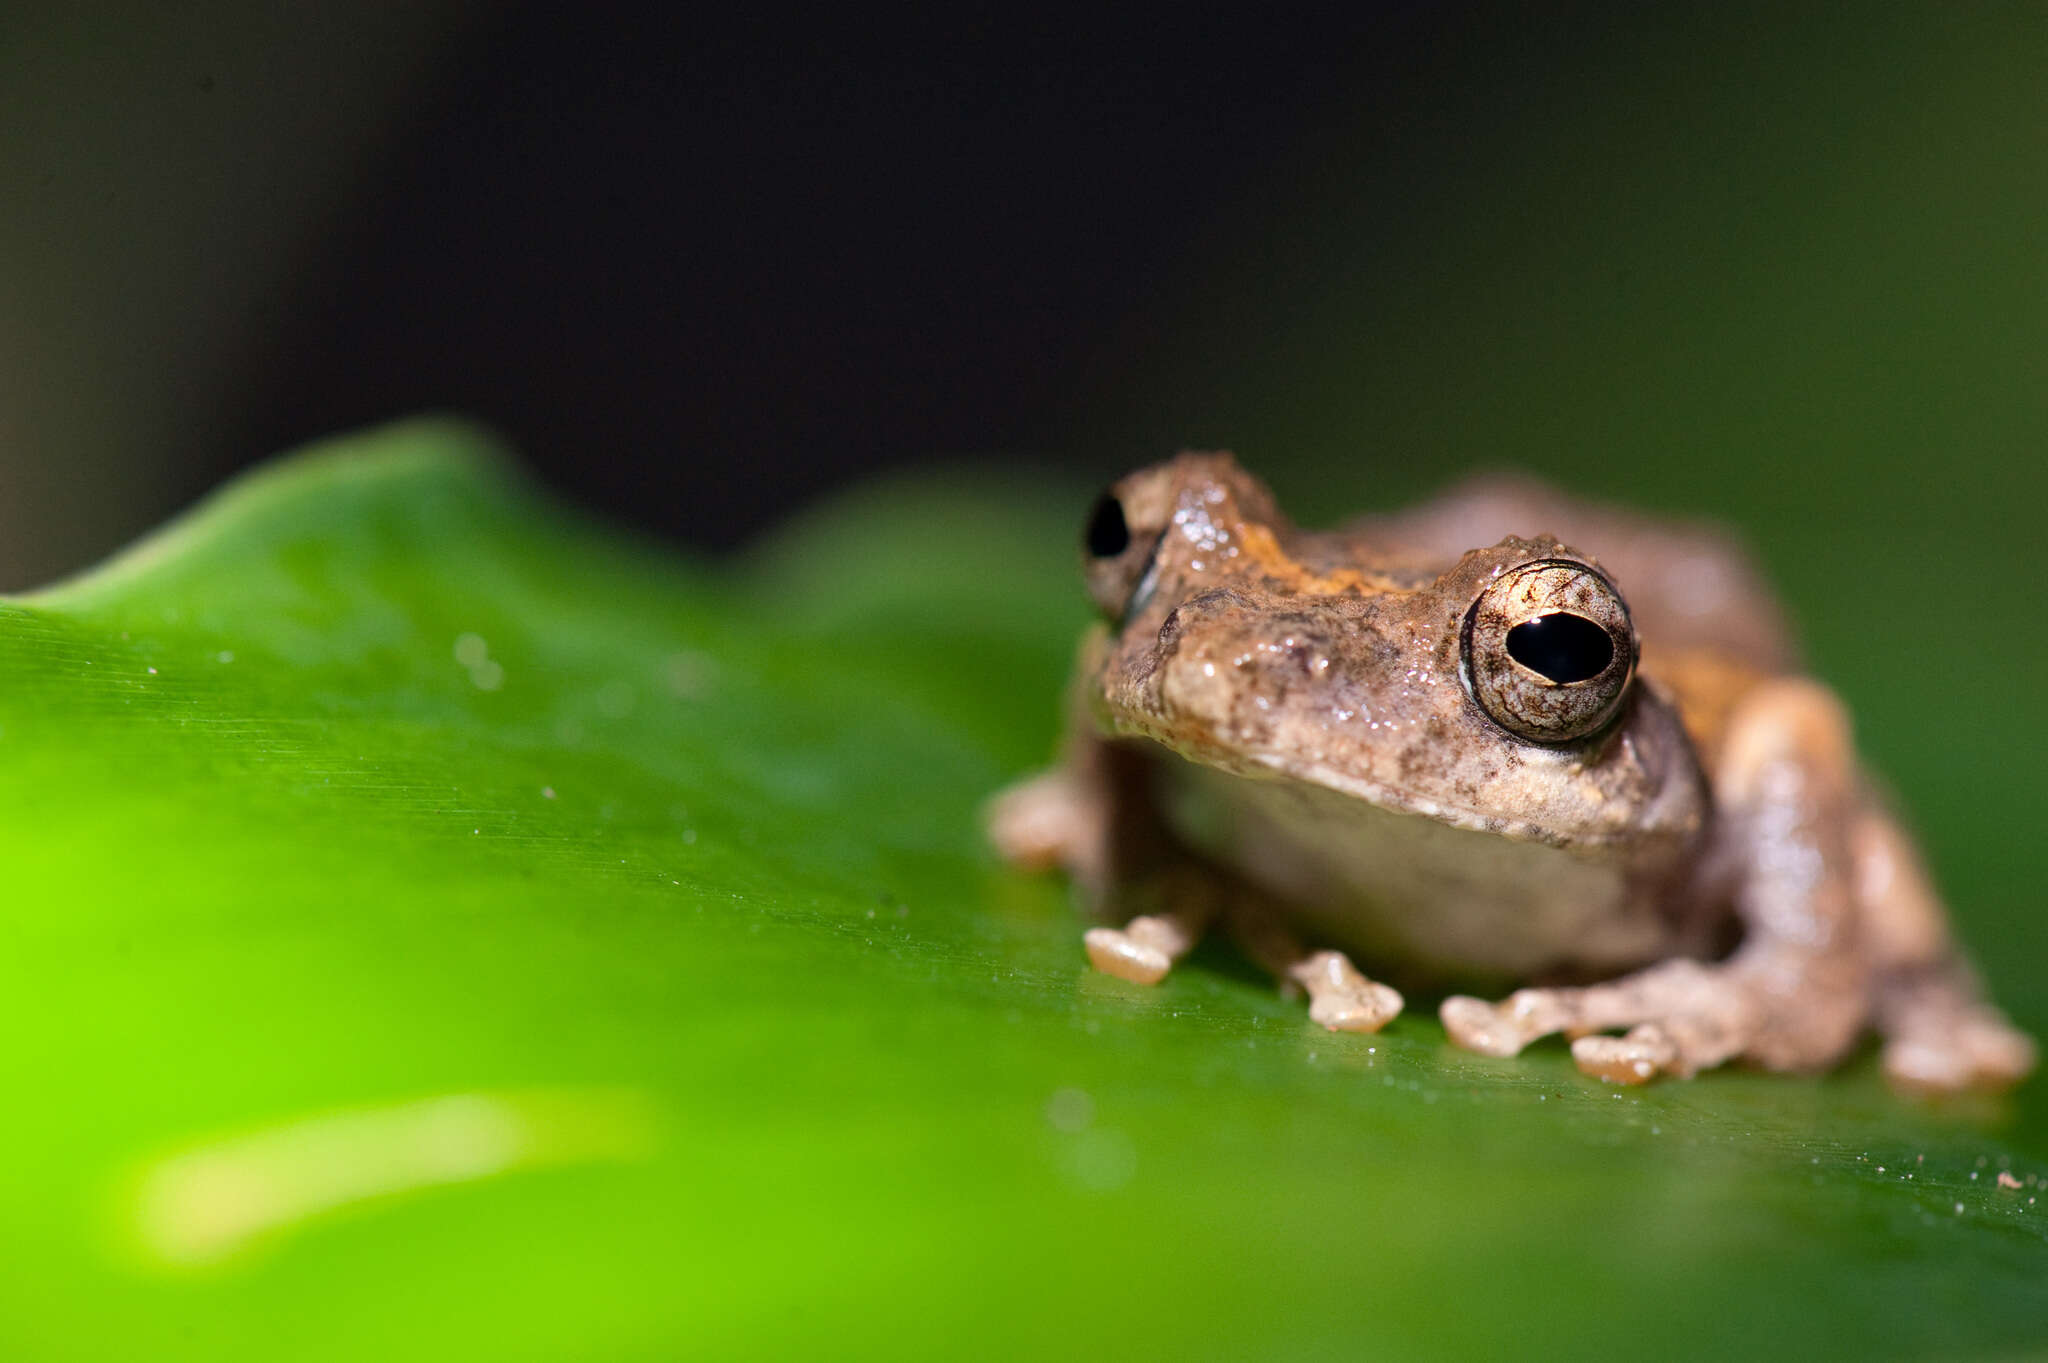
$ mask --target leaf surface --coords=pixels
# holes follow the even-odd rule
[[[0,1181],[0,1354],[39,1359],[1165,1356],[1907,1356],[2017,1352],[2048,1339],[2042,1104],[1925,1109],[1892,1098],[1865,1060],[1818,1081],[1730,1073],[1621,1093],[1580,1078],[1559,1046],[1500,1063],[1450,1050],[1424,1007],[1375,1038],[1325,1034],[1222,948],[1149,991],[1089,974],[1063,887],[999,868],[979,839],[980,801],[1049,754],[1078,603],[1068,559],[1076,490],[936,475],[877,488],[809,517],[735,567],[694,566],[608,536],[535,497],[484,437],[453,423],[419,421],[283,460],[91,576],[0,607],[0,843],[8,870],[9,1176]],[[2004,1001],[2039,1020],[2041,988]]]

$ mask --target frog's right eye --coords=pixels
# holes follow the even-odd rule
[[[1617,714],[1629,688],[1636,660],[1636,640],[1627,607],[1613,584],[1589,564],[1562,558],[1525,563],[1492,579],[1466,615],[1462,641],[1463,678],[1472,697],[1495,723],[1529,741],[1548,744],[1568,743],[1597,732]]]
[[[1098,499],[1088,519],[1082,539],[1086,557],[1085,569],[1089,593],[1100,611],[1112,621],[1125,619],[1143,608],[1155,579],[1150,570],[1160,534],[1131,525],[1124,500],[1113,489]]]

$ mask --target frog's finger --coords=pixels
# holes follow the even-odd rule
[[[1309,992],[1311,1019],[1332,1031],[1376,1032],[1400,1013],[1405,1003],[1401,995],[1391,987],[1369,979],[1359,972],[1342,952],[1324,950],[1315,953],[1291,965],[1287,975]]]
[[[1459,995],[1446,1000],[1439,1011],[1451,1041],[1466,1049],[1500,1057],[1513,1056],[1533,1040],[1559,1032],[1574,1036],[1573,1052],[1583,1071],[1614,1082],[1641,1083],[1662,1072],[1685,1076],[1718,1065],[1741,1051],[1753,1033],[1742,1021],[1753,1014],[1743,985],[1724,968],[1679,959],[1610,982],[1579,988],[1520,989],[1498,1005]],[[1601,1035],[1619,1027],[1632,1029],[1624,1038]]]
[[[1663,1027],[1653,1022],[1634,1027],[1626,1036],[1592,1035],[1580,1037],[1572,1043],[1573,1058],[1579,1069],[1588,1075],[1611,1083],[1634,1085],[1646,1083],[1660,1073],[1679,1072],[1681,1054],[1678,1044]]]
[[[1449,1038],[1463,1049],[1501,1058],[1513,1057],[1534,1040],[1553,1034],[1600,1025],[1587,1022],[1584,996],[1588,991],[1564,989],[1522,989],[1497,1005],[1472,996],[1447,997],[1438,1011]]]
[[[1637,1085],[1663,1074],[1686,1079],[1703,1070],[1717,1067],[1740,1053],[1749,1039],[1749,1031],[1717,1016],[1679,1016],[1637,1024],[1622,1036],[1588,1035],[1572,1042],[1573,1059],[1582,1072],[1610,1083]]]
[[[1123,929],[1095,928],[1084,934],[1084,944],[1092,964],[1098,971],[1136,983],[1152,985],[1162,980],[1177,960],[1191,950],[1200,938],[1206,920],[1193,914],[1163,913],[1135,918]]]

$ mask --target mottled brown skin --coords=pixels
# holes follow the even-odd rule
[[[1515,989],[1499,1004],[1455,993],[1440,1008],[1449,1037],[1465,1048],[1507,1057],[1543,1035],[1566,1033],[1585,1072],[1626,1084],[1742,1060],[1776,1070],[1816,1070],[1835,1064],[1869,1027],[1884,1034],[1887,1074],[1919,1091],[2004,1087],[2032,1069],[2034,1046],[1982,998],[1911,844],[1861,771],[1840,703],[1803,675],[1777,610],[1740,551],[1717,532],[1574,503],[1533,483],[1476,482],[1426,507],[1318,533],[1293,528],[1264,487],[1224,454],[1182,454],[1112,487],[1085,557],[1088,586],[1105,619],[1082,640],[1068,753],[1060,767],[1002,794],[991,808],[992,839],[1017,864],[1065,867],[1110,926],[1085,935],[1096,968],[1144,984],[1161,979],[1217,919],[1329,1028],[1375,1031],[1401,1012],[1403,987]],[[1543,656],[1519,641],[1546,627],[1576,616],[1579,652]]]

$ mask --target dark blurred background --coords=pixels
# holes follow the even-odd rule
[[[1364,5],[1295,18],[1265,8],[1221,17],[1015,6],[962,15],[866,8],[834,14],[664,4],[289,6],[194,2],[10,8],[0,32],[0,587],[21,587],[89,563],[248,463],[315,436],[426,408],[466,411],[502,429],[560,492],[611,517],[705,547],[732,545],[802,501],[884,465],[965,457],[1044,462],[1092,479],[1186,444],[1236,445],[1312,512],[1393,500],[1472,463],[1520,463],[1603,493],[1737,516],[1769,535],[1815,531],[1845,481],[1928,530],[1917,553],[2038,505],[2048,332],[2048,17],[2038,5],[1926,7]]]
[[[1472,17],[1416,7],[1289,25],[1253,13],[1212,22],[1016,7],[967,18],[850,8],[839,16],[662,4],[291,7],[203,3],[99,6],[93,16],[18,7],[0,31],[5,96],[5,379],[0,398],[7,522],[0,581],[16,587],[90,561],[251,460],[320,434],[423,408],[458,408],[499,426],[558,489],[613,516],[703,545],[730,545],[796,502],[884,463],[998,451],[1085,463],[1104,451],[1094,424],[1165,340],[1172,305],[1201,295],[1196,253],[1220,220],[1270,188],[1278,162],[1368,90],[1427,87],[1419,73]],[[1153,445],[1192,435],[1180,418],[1159,413]]]

